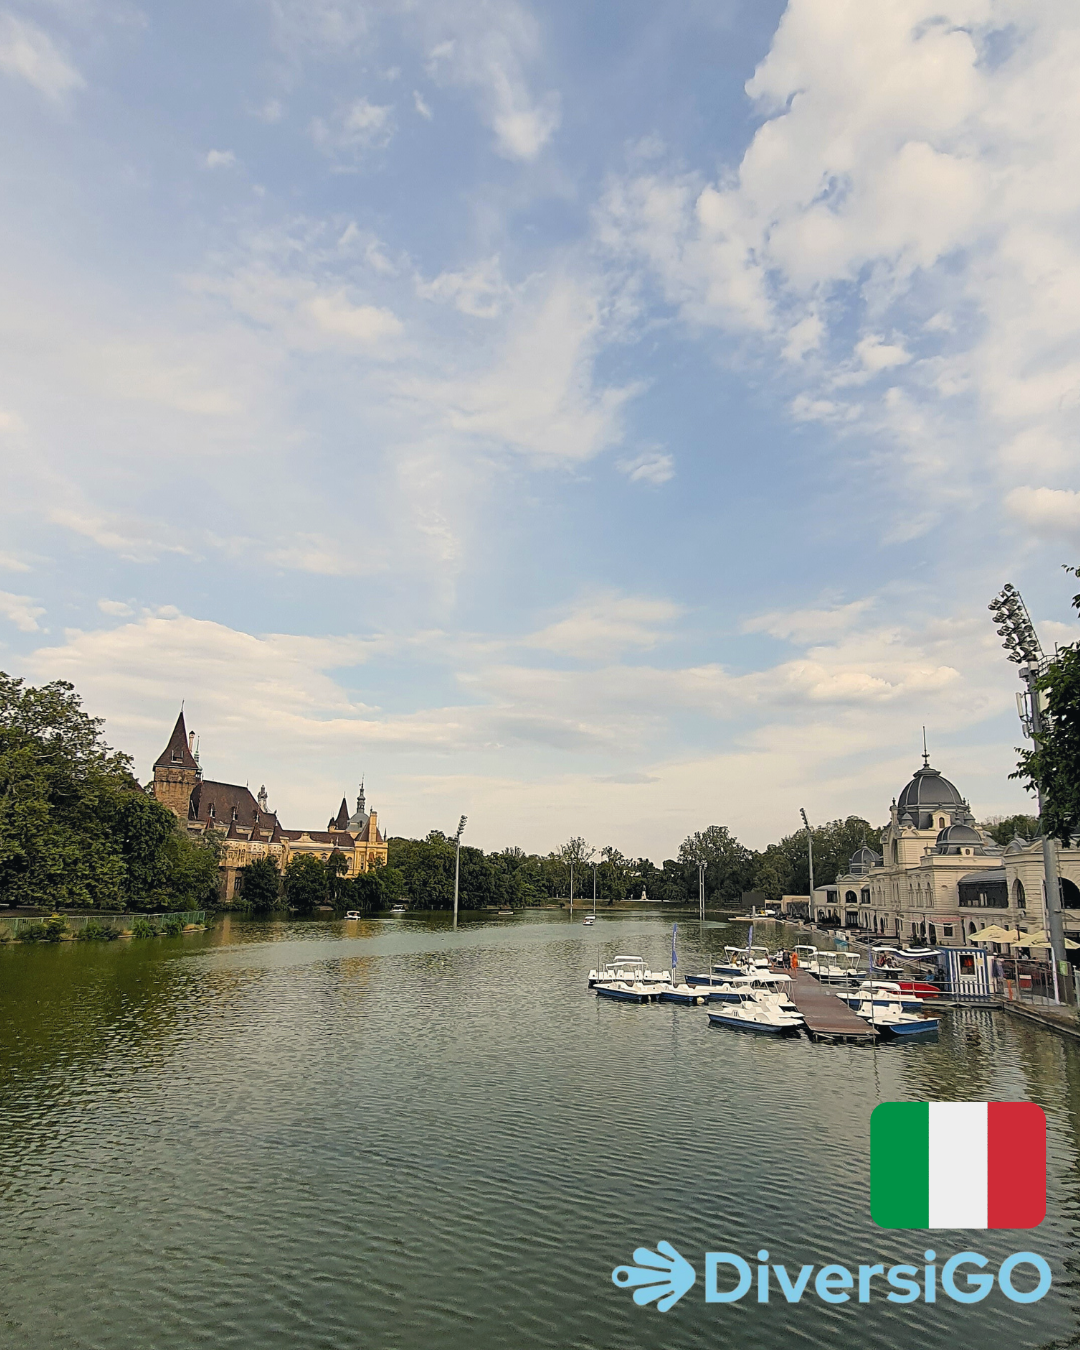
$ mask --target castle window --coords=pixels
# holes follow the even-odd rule
[[[944,818],[940,816],[938,823],[939,829],[944,829],[946,823]]]
[[[952,937],[954,934],[954,927],[950,923],[942,926],[942,933],[944,937]]]
[[[1013,891],[1015,904],[1019,908],[1026,909],[1026,894],[1025,889],[1021,880],[1017,878],[1014,883]]]

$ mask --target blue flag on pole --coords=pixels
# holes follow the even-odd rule
[[[672,972],[676,969],[677,965],[676,940],[677,932],[677,924],[673,924],[672,935],[671,960]]]
[[[749,927],[748,936],[748,950],[752,947],[753,943],[754,930],[754,926],[752,923]]]

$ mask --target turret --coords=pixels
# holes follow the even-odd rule
[[[182,708],[165,749],[154,764],[153,794],[157,800],[174,812],[182,822],[188,820],[191,793],[201,777],[199,765],[192,752]]]

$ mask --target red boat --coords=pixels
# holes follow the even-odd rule
[[[930,983],[917,981],[898,981],[901,992],[914,994],[923,999],[937,998],[941,992],[938,986]]]

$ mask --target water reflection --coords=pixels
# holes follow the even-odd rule
[[[195,938],[0,950],[0,1112],[6,1124],[0,1237],[7,1259],[0,1308],[12,1347],[309,1347],[656,1347],[714,1347],[741,1340],[756,1347],[920,1345],[920,1350],[1065,1342],[1076,1330],[1078,1088],[1080,1056],[1072,1045],[999,1013],[948,1011],[938,1045],[858,1049],[774,1043],[709,1029],[701,1009],[604,1005],[584,990],[588,967],[628,949],[665,965],[671,928],[665,917],[602,918],[594,929],[543,913],[509,920],[466,915],[456,933],[445,918],[253,923],[234,918]],[[1052,1260],[1061,1281],[1048,1299],[1025,1310],[995,1297],[976,1307],[746,1303],[722,1310],[689,1297],[667,1316],[637,1309],[609,1278],[636,1245],[667,1237],[695,1261],[705,1249],[753,1252],[762,1244],[786,1264],[904,1260],[923,1249],[922,1235],[882,1233],[868,1222],[867,1119],[878,1099],[1028,1097],[1044,1103],[1051,1123],[1051,1204],[1047,1222],[1025,1240]],[[704,969],[745,927],[686,925],[680,936],[681,969]],[[994,1259],[1016,1248],[1016,1235],[982,1234],[974,1245]],[[939,1251],[970,1245],[970,1234],[934,1234]]]

